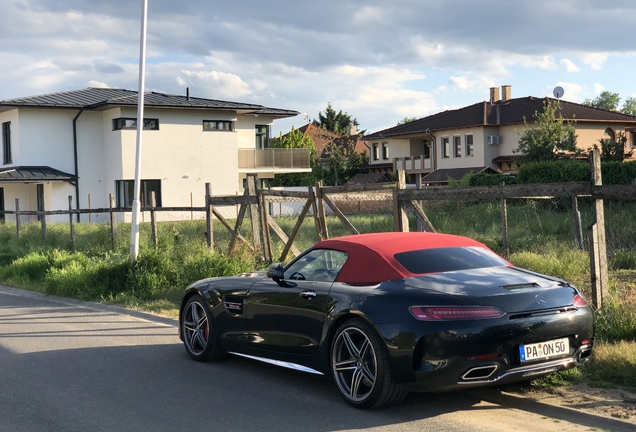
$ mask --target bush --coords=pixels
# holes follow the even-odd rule
[[[489,186],[500,185],[504,183],[507,185],[516,184],[516,175],[493,174],[479,173],[477,174],[470,174],[469,181],[469,186]]]
[[[574,182],[577,181],[590,181],[591,177],[589,163],[585,161],[569,159],[561,160],[529,163],[520,167],[516,179],[519,184],[548,183]],[[631,161],[627,162],[602,162],[601,165],[603,184],[608,185],[629,185],[636,176],[636,161]]]
[[[556,183],[582,181],[590,181],[590,168],[588,162],[570,159],[562,160],[539,162],[529,163],[520,167],[516,178],[519,184],[548,183]]]

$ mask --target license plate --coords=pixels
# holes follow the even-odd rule
[[[569,338],[563,338],[550,341],[532,344],[520,345],[519,349],[521,362],[524,362],[536,360],[542,360],[565,355],[569,353]]]

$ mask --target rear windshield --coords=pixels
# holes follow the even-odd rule
[[[434,273],[502,266],[508,266],[508,263],[490,250],[479,247],[450,247],[448,248],[424,249],[398,253],[394,255],[395,259],[410,272],[415,274]]]

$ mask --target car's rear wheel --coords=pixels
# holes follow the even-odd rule
[[[195,295],[188,300],[184,307],[181,323],[185,348],[190,357],[197,361],[209,361],[222,358],[225,354],[220,346],[212,320],[212,315],[204,299],[200,295]]]
[[[357,408],[378,408],[402,401],[406,396],[408,392],[396,385],[392,377],[387,350],[380,342],[374,331],[367,323],[360,319],[354,319],[341,324],[336,333],[331,348],[331,365],[332,375],[339,392],[346,402]]]

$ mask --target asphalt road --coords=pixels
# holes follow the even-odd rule
[[[458,393],[430,394],[411,394],[404,403],[383,410],[369,411],[355,410],[342,401],[328,378],[285,369],[241,358],[231,357],[220,362],[203,364],[190,360],[178,339],[175,321],[146,314],[0,287],[0,432],[93,431],[334,431],[364,430],[385,431],[588,431],[594,428],[614,431],[631,430],[621,423],[562,408],[548,406],[504,395],[492,389]]]

